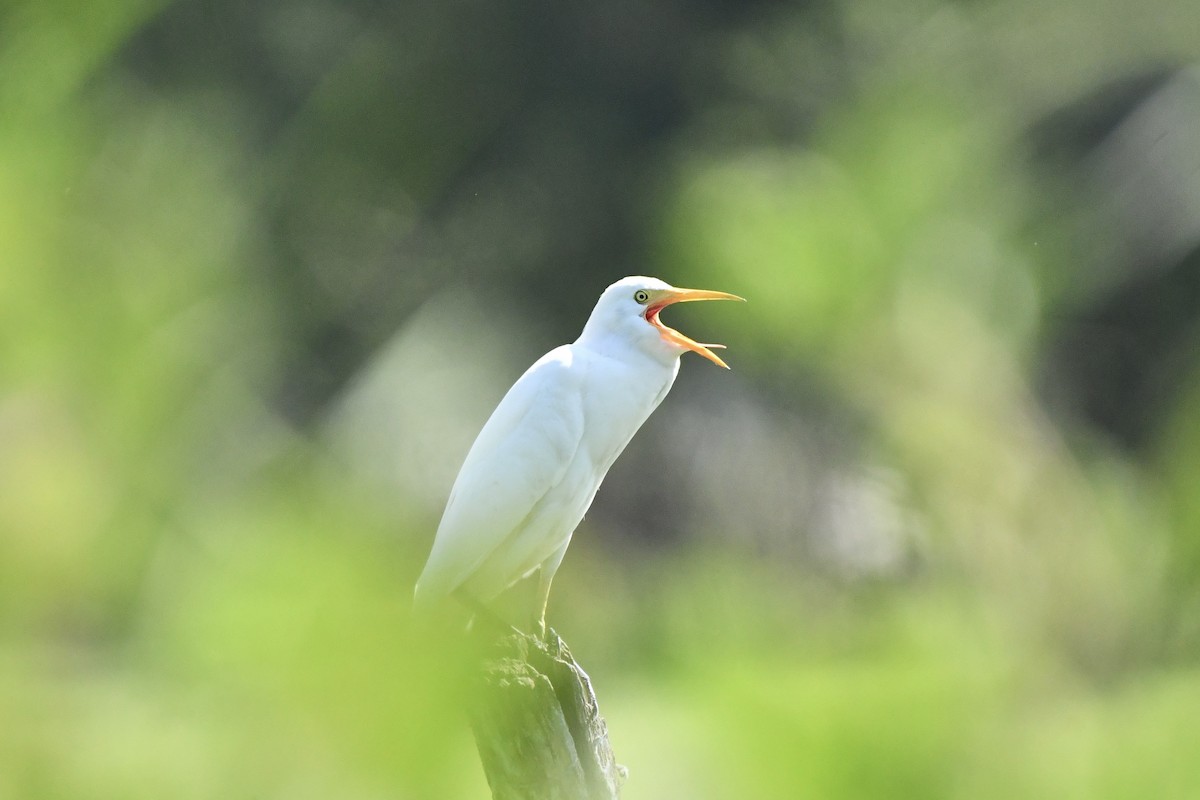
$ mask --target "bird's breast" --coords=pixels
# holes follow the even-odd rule
[[[605,472],[669,391],[677,372],[678,361],[671,365],[664,365],[654,362],[629,364],[618,360],[604,358],[588,371],[587,389],[584,393],[585,443],[595,462]]]

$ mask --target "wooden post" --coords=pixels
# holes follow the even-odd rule
[[[574,659],[564,641],[551,628],[544,641],[517,632],[500,639],[484,661],[469,712],[472,730],[494,800],[616,800],[626,772],[614,760],[604,720],[600,715],[590,679]]]

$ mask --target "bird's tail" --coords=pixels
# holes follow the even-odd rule
[[[428,618],[440,604],[440,598],[435,597],[427,588],[423,588],[424,584],[420,581],[414,586],[412,609],[412,613],[415,618]]]

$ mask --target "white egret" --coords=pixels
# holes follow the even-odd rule
[[[672,387],[683,352],[694,351],[721,367],[729,368],[712,350],[723,345],[700,344],[662,323],[658,314],[672,303],[705,300],[743,300],[725,292],[676,288],[656,278],[631,276],[614,283],[603,292],[576,342],[553,349],[532,365],[509,390],[475,439],[454,484],[427,563],[414,590],[416,609],[429,608],[454,595],[470,603],[486,603],[517,582],[539,570],[535,625],[542,633],[549,588],[577,525],[582,520],[610,466]]]

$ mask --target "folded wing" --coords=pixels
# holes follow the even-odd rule
[[[562,481],[579,449],[583,434],[582,380],[574,367],[570,346],[562,346],[542,357],[513,385],[484,426],[470,450],[453,487],[430,556],[416,587],[417,606],[434,604],[467,582],[486,560],[506,546],[512,546],[545,495]],[[518,574],[510,577],[510,583],[522,577]]]

